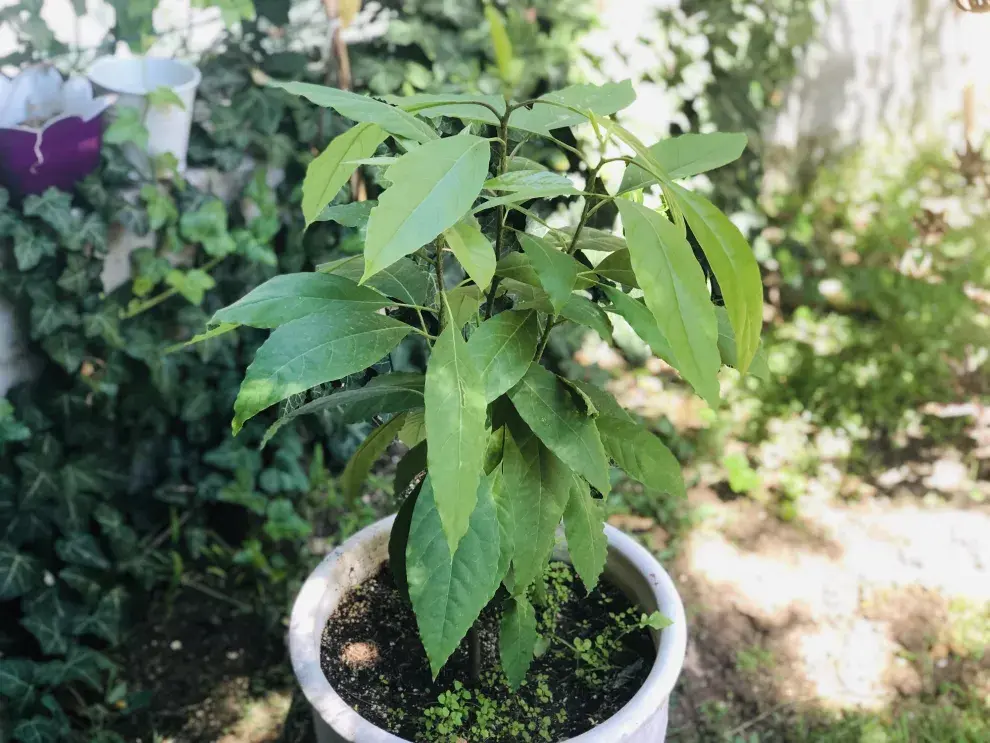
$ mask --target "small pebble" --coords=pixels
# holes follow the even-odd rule
[[[173,640],[170,644],[170,649],[174,651],[178,651],[182,649],[182,642],[179,640]]]

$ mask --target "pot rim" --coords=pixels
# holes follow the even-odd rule
[[[107,55],[96,58],[85,73],[90,81],[101,87],[122,95],[147,96],[151,90],[140,92],[122,88],[114,82],[113,67],[135,64],[142,65],[149,64],[163,64],[179,66],[190,75],[189,79],[179,84],[166,86],[171,90],[181,93],[197,89],[202,79],[202,74],[197,66],[185,60],[172,57],[162,57],[145,55],[137,56]]]
[[[656,657],[649,675],[632,699],[609,719],[588,731],[563,743],[588,743],[605,740],[617,740],[643,726],[669,698],[683,667],[687,641],[687,626],[683,604],[671,578],[650,552],[632,538],[606,523],[605,530],[610,552],[616,552],[626,559],[647,582],[660,612],[672,620],[672,624],[660,632]],[[321,561],[304,583],[293,605],[289,629],[289,648],[294,673],[309,703],[325,721],[346,720],[348,732],[364,743],[411,743],[374,725],[362,717],[337,694],[323,673],[320,661],[320,644],[312,641],[313,623],[308,619],[317,613],[329,579],[337,563],[347,554],[365,542],[383,537],[390,531],[394,516],[389,516],[363,529],[336,548]],[[325,622],[317,628],[322,637]]]

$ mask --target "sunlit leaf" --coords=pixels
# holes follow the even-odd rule
[[[470,217],[460,221],[450,229],[443,231],[446,243],[468,275],[481,290],[487,290],[495,271],[496,261],[493,245],[481,231],[475,218]]]
[[[650,147],[649,151],[663,167],[671,179],[686,178],[721,167],[739,158],[746,147],[748,137],[743,133],[709,133],[707,134],[686,134],[665,139]],[[638,166],[631,164],[625,170],[619,189],[619,193],[642,188],[657,183],[656,179]]]
[[[334,199],[356,169],[358,165],[352,161],[372,155],[387,136],[385,130],[374,124],[365,123],[356,125],[331,141],[327,147],[307,168],[302,187],[302,210],[307,226],[322,218],[321,214],[326,206]]]

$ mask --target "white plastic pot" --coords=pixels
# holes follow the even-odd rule
[[[196,92],[201,79],[201,73],[195,66],[182,60],[150,57],[107,56],[97,59],[87,74],[95,86],[120,95],[117,105],[137,108],[149,133],[148,153],[139,152],[136,148],[128,148],[128,157],[140,168],[146,167],[149,155],[153,157],[167,153],[174,155],[178,162],[178,171],[184,173]],[[146,95],[161,87],[168,88],[181,100],[182,105],[151,106]]]
[[[329,618],[350,590],[376,574],[388,557],[388,538],[394,517],[388,517],[362,530],[327,556],[305,582],[293,607],[289,632],[290,653],[295,674],[312,708],[318,743],[410,743],[377,727],[361,717],[333,689],[322,671],[320,660],[322,634]],[[647,613],[657,610],[673,620],[673,625],[654,635],[657,652],[653,667],[645,683],[628,703],[612,717],[595,728],[575,738],[569,743],[664,743],[667,725],[669,697],[682,668],[686,651],[687,629],[683,605],[670,577],[648,551],[617,529],[606,526],[609,549],[604,576]]]

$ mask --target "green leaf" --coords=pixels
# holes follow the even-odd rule
[[[673,366],[676,362],[674,353],[669,343],[659,328],[655,319],[650,311],[642,301],[633,298],[617,289],[610,287],[603,287],[605,293],[614,306],[609,309],[624,318],[636,334],[649,345],[654,355],[664,360]]]
[[[116,114],[110,126],[104,131],[103,138],[104,143],[113,144],[133,143],[143,150],[147,149],[149,137],[148,129],[143,122],[141,113],[138,109],[130,107],[116,107]]]
[[[581,478],[573,478],[569,499],[564,514],[564,523],[568,549],[572,562],[588,593],[595,588],[605,565],[607,554],[607,541],[604,531],[604,522],[606,517],[604,500],[592,497],[587,485]]]
[[[413,448],[426,439],[425,418],[425,412],[422,410],[414,410],[405,416],[405,423],[399,431],[398,436],[399,440],[408,447]]]
[[[704,399],[715,408],[719,400],[719,386],[717,376],[720,364],[717,346],[717,325],[704,274],[686,239],[671,222],[657,212],[621,198],[617,202],[622,217],[633,268],[643,289],[647,306],[655,318],[657,326],[673,352],[673,365]]]
[[[549,169],[545,165],[529,158],[515,155],[510,155],[507,159],[507,172],[522,171],[546,171]]]
[[[638,281],[632,267],[631,259],[629,250],[620,250],[612,253],[604,258],[593,271],[603,277],[632,288],[640,288]]]
[[[279,88],[291,94],[304,97],[319,106],[332,108],[345,117],[357,122],[376,124],[390,134],[417,142],[425,143],[437,139],[437,135],[429,125],[403,110],[368,97],[333,88],[306,83],[271,81],[269,85]]]
[[[56,553],[68,563],[105,570],[110,570],[110,562],[102,552],[94,537],[90,534],[75,534],[69,537],[60,539],[55,544]]]
[[[417,94],[409,96],[385,96],[384,100],[405,110],[423,117],[432,118],[443,116],[498,126],[500,122],[499,117],[486,107],[477,105],[477,102],[483,102],[499,111],[499,116],[503,115],[505,110],[505,100],[501,95],[448,94]]]
[[[748,137],[743,133],[711,133],[707,134],[686,134],[662,140],[648,149],[672,179],[686,178],[721,167],[739,158],[746,147]],[[644,188],[658,181],[640,167],[630,164],[625,170],[619,189],[619,194]]]
[[[699,194],[674,186],[673,192],[688,224],[705,254],[719,284],[736,340],[738,369],[745,374],[759,346],[763,308],[763,289],[759,266],[745,238],[731,220],[709,201]]]
[[[389,568],[396,587],[403,596],[408,598],[408,589],[406,559],[406,554],[413,515],[421,488],[416,488],[403,502],[397,513],[390,532],[388,549],[389,555]],[[396,495],[400,495],[400,491],[396,491]]]
[[[585,251],[612,252],[627,249],[625,238],[603,231],[585,226],[578,237],[575,249]],[[573,239],[575,228],[570,228],[563,231],[562,235],[568,238],[566,242],[568,246]]]
[[[425,306],[432,306],[436,295],[436,282],[432,271],[408,258],[402,258],[366,281],[365,285],[404,303]],[[318,266],[319,271],[343,276],[357,282],[361,280],[364,271],[361,256],[354,256]]]
[[[492,5],[485,3],[484,13],[489,26],[489,34],[498,72],[506,89],[512,89],[519,75],[520,69],[514,58],[512,46],[509,36],[506,30],[504,19],[498,9]]]
[[[11,545],[5,542],[0,542],[0,600],[7,600],[16,598],[25,594],[38,584],[42,576],[42,569],[37,559],[29,555],[20,553]]]
[[[586,479],[604,495],[610,491],[608,464],[594,420],[577,409],[569,392],[556,376],[534,362],[523,378],[508,394],[515,408],[523,419],[549,449],[569,467]]]
[[[400,460],[396,467],[395,477],[393,481],[393,494],[399,498],[419,476],[425,473],[427,465],[427,447],[425,439],[409,450]]]
[[[559,313],[569,300],[577,283],[578,275],[586,269],[570,256],[554,247],[547,240],[523,233],[517,233],[520,244],[525,252],[538,276],[543,289],[547,292],[555,313]]]
[[[470,516],[467,530],[459,542],[456,552],[451,553],[434,497],[431,481],[429,477],[423,483],[413,514],[406,555],[409,592],[423,644],[428,656],[434,679],[498,588],[499,533],[489,478],[482,478],[475,495],[476,506]]]
[[[737,359],[735,337],[726,308],[717,306],[715,309],[718,327],[718,346],[723,364],[737,369]],[[765,350],[761,342],[757,349],[749,368],[748,373],[766,382],[771,377]]]
[[[79,224],[74,226],[68,235],[64,236],[66,246],[68,250],[76,252],[91,248],[96,255],[101,255],[107,246],[107,234],[106,225],[100,216],[95,213],[88,213]]]
[[[276,328],[291,321],[317,313],[330,314],[343,310],[363,310],[371,313],[390,304],[387,298],[373,289],[359,286],[352,281],[339,275],[314,272],[277,275],[253,290],[233,304],[216,312],[209,322],[210,326],[219,323],[234,323],[260,328]]]
[[[185,105],[182,100],[173,89],[165,86],[159,86],[147,94],[147,100],[150,106],[157,108],[166,109],[173,106],[181,110],[185,110]]]
[[[479,228],[477,220],[473,217],[467,217],[443,233],[446,243],[471,279],[483,290],[487,290],[495,271],[496,260],[492,244]]]
[[[486,403],[490,403],[513,387],[525,374],[535,355],[540,332],[537,313],[533,311],[505,311],[482,323],[472,335],[467,345],[469,355],[475,361],[484,381]]]
[[[536,199],[546,198],[548,194],[538,189],[522,189],[502,196],[486,199],[472,209],[471,214],[475,215],[498,206],[519,204]],[[573,193],[578,194],[583,193],[575,189]]]
[[[507,431],[505,435],[502,464],[504,507],[512,521],[510,532],[513,547],[512,564],[514,579],[512,591],[515,595],[523,595],[530,584],[543,573],[554,546],[556,532],[567,503],[573,476],[566,466],[546,448],[532,432],[524,428],[514,434]]]
[[[23,223],[19,223],[15,226],[13,235],[14,247],[14,255],[19,271],[29,271],[37,266],[42,258],[54,256],[56,252],[56,244],[46,236],[32,230]]]
[[[467,285],[447,291],[447,302],[454,327],[460,329],[470,321],[477,319],[480,305],[484,298],[482,290],[477,285]]]
[[[566,319],[592,329],[603,339],[610,344],[613,340],[611,324],[607,315],[597,304],[580,295],[574,294],[563,307],[560,314]]]
[[[340,484],[344,497],[351,503],[356,503],[360,495],[373,466],[393,441],[405,422],[405,414],[400,414],[384,424],[372,430],[351,457],[342,473]]]
[[[59,236],[64,238],[71,234],[77,225],[77,220],[72,212],[72,199],[71,194],[50,186],[41,195],[29,195],[24,199],[23,210],[24,215],[37,217],[54,229]]]
[[[68,372],[73,373],[78,370],[86,355],[85,343],[78,333],[73,331],[58,332],[43,339],[42,346],[46,354]]]
[[[16,658],[5,658],[0,665],[0,695],[5,696],[13,702],[21,702],[30,701],[35,692],[35,663],[26,659]]]
[[[308,537],[312,531],[311,525],[299,515],[290,499],[286,498],[278,498],[268,503],[265,514],[266,518],[264,529],[265,534],[274,541],[287,540],[297,541]]]
[[[366,227],[371,211],[377,204],[377,200],[365,200],[367,201],[353,202],[327,207],[321,212],[316,221],[334,221],[344,226],[362,229]]]
[[[424,375],[405,373],[393,373],[374,378],[363,387],[334,392],[309,402],[286,413],[270,426],[264,436],[261,446],[264,447],[283,426],[302,415],[325,412],[334,414],[342,423],[353,423],[367,420],[377,414],[392,414],[423,407],[424,402],[423,393]]]
[[[500,660],[510,688],[514,691],[518,690],[525,678],[533,659],[538,638],[536,615],[534,608],[525,596],[514,596],[503,610],[500,626],[499,644]]]
[[[228,231],[227,207],[220,199],[213,198],[203,204],[195,210],[184,212],[180,219],[180,232],[185,239],[191,242],[202,244],[205,251],[208,255],[215,257],[222,257],[234,252],[238,246]]]
[[[598,86],[585,84],[571,86],[542,96],[529,108],[516,109],[509,117],[509,126],[542,135],[547,135],[554,129],[573,126],[588,122],[587,116],[569,109],[574,108],[604,116],[610,115],[632,104],[635,100],[636,96],[630,80]]]
[[[175,269],[168,272],[165,278],[166,284],[175,289],[188,301],[195,305],[201,304],[205,295],[205,292],[215,287],[215,281],[207,272],[197,269],[183,271]]]
[[[376,313],[338,311],[328,315],[312,315],[292,321],[275,329],[258,351],[252,364],[248,367],[234,406],[233,432],[237,434],[245,421],[277,402],[316,386],[363,370],[375,363],[395,347],[413,329],[408,325]]]
[[[26,719],[21,719],[13,729],[13,739],[25,743],[58,743],[64,739],[63,730],[51,717],[36,716]]]
[[[123,606],[126,594],[122,586],[117,586],[102,595],[93,613],[82,617],[74,625],[73,634],[77,636],[88,634],[105,639],[113,645],[120,643],[123,617]]]
[[[93,268],[99,265],[85,256],[72,254],[68,256],[65,269],[59,277],[57,285],[67,292],[81,296],[85,296],[89,289],[91,282],[99,275],[98,271],[94,272]]]
[[[549,198],[564,195],[577,195],[582,192],[573,186],[569,178],[565,175],[542,170],[531,171],[509,171],[484,183],[484,188],[492,191],[523,192],[528,194],[527,198]]]
[[[475,508],[475,495],[481,473],[486,446],[486,404],[481,374],[461,335],[460,329],[449,323],[434,345],[428,364],[424,389],[428,450],[428,466],[435,505],[443,526],[451,552],[455,550],[460,540],[469,528],[469,520]]]
[[[378,206],[371,211],[365,246],[365,268],[362,283],[401,258],[412,253],[458,222],[468,211],[480,192],[486,175],[490,156],[489,141],[472,135],[450,137],[422,145],[403,156],[387,170],[386,177],[393,184],[380,195]]]
[[[530,259],[525,253],[513,252],[506,255],[497,262],[496,269],[496,275],[542,289],[542,285]]]
[[[302,210],[307,226],[323,218],[321,213],[347,182],[358,166],[352,161],[372,155],[387,136],[386,132],[380,127],[374,124],[364,123],[355,126],[333,139],[327,147],[307,168],[302,187]]]

